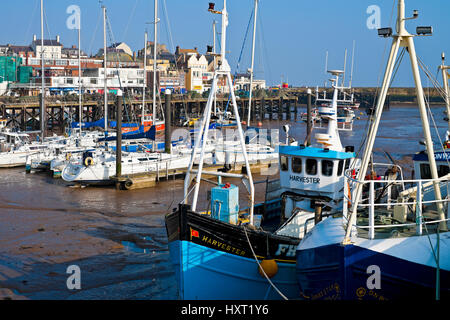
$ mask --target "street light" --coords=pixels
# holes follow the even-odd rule
[[[433,28],[430,26],[418,26],[416,29],[417,36],[418,35],[429,35],[431,36],[433,32]]]
[[[390,37],[392,34],[392,28],[390,27],[386,27],[388,28],[382,28],[378,29],[378,35],[381,37]]]

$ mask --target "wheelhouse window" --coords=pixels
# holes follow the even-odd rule
[[[346,159],[345,162],[345,170],[349,169],[350,165],[350,159]]]
[[[441,165],[439,168],[438,175],[440,177],[442,177],[448,174],[450,170],[449,171],[449,166],[445,165]]]
[[[332,176],[333,172],[333,161],[327,160],[322,160],[321,165],[321,169],[322,175],[327,176]]]
[[[340,176],[343,174],[344,160],[339,160],[338,167],[337,175]]]
[[[420,178],[423,179],[431,179],[431,173],[429,165],[425,163],[421,164],[420,165]]]
[[[316,175],[317,173],[317,160],[313,159],[307,159],[306,162],[306,173],[309,175]]]
[[[302,159],[300,158],[292,158],[292,171],[295,173],[301,173],[302,171]]]
[[[288,158],[285,156],[280,156],[280,163],[281,171],[287,171],[288,169]]]

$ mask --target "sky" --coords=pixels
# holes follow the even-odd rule
[[[268,85],[276,85],[284,81],[293,86],[321,86],[330,78],[325,72],[326,55],[328,51],[328,69],[344,69],[345,49],[347,49],[346,84],[350,78],[352,47],[355,42],[353,82],[353,87],[371,87],[380,85],[391,40],[378,37],[375,25],[395,28],[396,7],[395,0],[259,0],[255,56],[255,78],[265,79]],[[158,43],[164,43],[172,52],[177,45],[183,48],[197,48],[203,54],[207,46],[213,43],[212,21],[217,20],[219,31],[221,16],[207,12],[209,0],[159,0],[159,22]],[[44,0],[45,16],[44,37],[52,39],[59,35],[64,46],[69,47],[77,44],[77,31],[68,29],[66,22],[71,14],[66,12],[71,5],[79,6],[81,14],[81,49],[89,54],[95,54],[103,45],[103,30],[101,5],[98,0]],[[409,33],[415,33],[416,26],[433,26],[433,37],[415,37],[415,44],[418,55],[435,76],[442,52],[447,52],[450,61],[450,0],[406,0],[406,15],[411,16],[414,9],[420,10],[418,19],[406,22]],[[153,41],[154,0],[103,0],[112,31],[107,38],[108,46],[113,42],[126,42],[134,52],[143,47],[145,28],[149,33],[149,40]],[[1,0],[0,23],[0,44],[30,45],[34,34],[40,38],[40,0]],[[255,0],[228,0],[229,24],[227,31],[227,57],[233,73],[237,71],[243,72],[250,67],[251,57],[252,25],[251,17]],[[408,87],[414,84],[408,58],[406,54],[392,86]],[[216,0],[216,9],[220,11],[224,3]],[[423,75],[423,86],[432,85]]]

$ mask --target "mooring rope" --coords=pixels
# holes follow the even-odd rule
[[[289,300],[273,283],[267,275],[261,266],[258,260],[254,251],[247,233],[246,227],[244,226],[243,225],[243,229],[246,236],[247,240],[248,243],[254,258],[259,267],[259,268],[262,272],[267,280],[270,284],[281,297],[285,300]]]

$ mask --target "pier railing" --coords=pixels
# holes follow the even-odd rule
[[[345,172],[344,185],[343,215],[347,223],[356,203],[354,193],[357,184],[363,184],[363,193],[358,204],[356,221],[351,221],[353,229],[361,237],[370,239],[413,236],[433,233],[450,227],[450,197],[450,174],[435,179],[403,180],[402,174],[398,174],[399,179],[389,179],[385,177],[381,180],[368,180],[360,181],[355,179],[354,172],[350,169]],[[441,194],[441,200],[435,196],[435,184],[438,184]],[[444,218],[440,213],[444,212]]]

